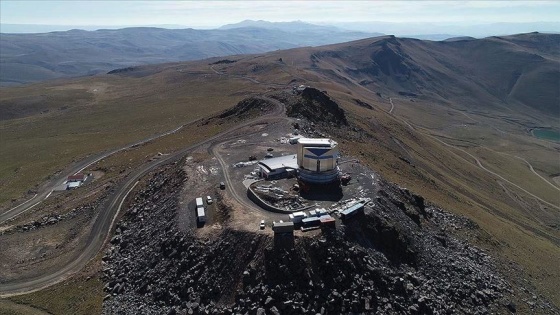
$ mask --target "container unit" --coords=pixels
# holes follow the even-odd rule
[[[340,213],[342,221],[350,218],[358,214],[359,213],[363,213],[364,208],[364,204],[362,203],[357,203],[347,208]]]
[[[329,215],[324,215],[320,217],[319,216],[320,222],[322,227],[335,228],[336,224],[336,222],[334,218]]]
[[[288,233],[293,234],[294,228],[294,223],[292,222],[273,222],[272,226],[272,230],[273,230],[275,234],[284,233]]]
[[[308,217],[306,213],[302,211],[300,212],[295,212],[289,215],[290,220],[294,223],[301,223],[302,220]]]
[[[320,226],[320,224],[321,222],[319,217],[310,217],[308,218],[302,219],[302,226],[305,227],[315,227]]]
[[[328,214],[326,209],[322,208],[317,208],[317,209],[309,211],[309,216],[311,217],[316,216],[314,217],[319,217]]]

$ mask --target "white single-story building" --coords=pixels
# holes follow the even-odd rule
[[[267,179],[277,178],[285,176],[290,172],[294,172],[298,168],[297,159],[295,154],[291,155],[288,155],[262,160],[257,163],[260,169],[261,176]]]

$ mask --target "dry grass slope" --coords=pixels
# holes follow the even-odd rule
[[[537,127],[560,128],[557,118],[560,107],[559,95],[552,87],[558,80],[560,41],[558,35],[524,34],[517,36],[441,43],[385,37],[323,47],[294,49],[255,56],[230,56],[235,63],[208,65],[212,61],[148,66],[120,75],[104,76],[0,90],[0,110],[15,117],[1,122],[2,145],[10,149],[0,152],[0,200],[6,204],[69,163],[93,153],[121,146],[232,106],[245,97],[268,91],[279,90],[292,84],[306,84],[327,92],[346,112],[350,126],[342,131],[333,127],[328,131],[340,140],[342,153],[356,156],[386,178],[423,196],[429,201],[472,219],[483,230],[472,240],[503,261],[503,272],[508,273],[510,262],[521,267],[531,284],[560,307],[559,283],[560,233],[559,185],[552,179],[560,173],[558,158],[560,144],[534,138],[527,130]],[[133,158],[125,154],[106,160],[124,164]],[[24,115],[13,110],[18,106],[25,106]],[[373,109],[357,105],[356,100],[366,103]],[[173,148],[173,140],[165,145]]]

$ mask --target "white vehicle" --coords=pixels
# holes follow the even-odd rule
[[[207,205],[208,204],[212,204],[213,202],[213,200],[211,196],[206,196]]]
[[[259,226],[261,230],[265,229],[265,220],[261,220],[260,225],[261,226]]]

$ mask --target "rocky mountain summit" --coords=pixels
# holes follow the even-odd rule
[[[380,189],[363,216],[355,218],[335,230],[328,230],[311,237],[297,237],[291,242],[266,235],[232,229],[226,226],[207,239],[196,238],[194,234],[181,232],[176,223],[179,187],[190,178],[176,165],[172,165],[154,174],[144,189],[140,191],[118,226],[110,248],[103,259],[106,296],[104,306],[104,314],[285,314],[339,314],[343,313],[416,314],[436,314],[461,313],[478,314],[515,312],[517,306],[509,300],[510,286],[495,269],[493,260],[485,253],[448,233],[448,229],[473,230],[477,228],[471,221],[426,204],[422,197],[381,180]]]

